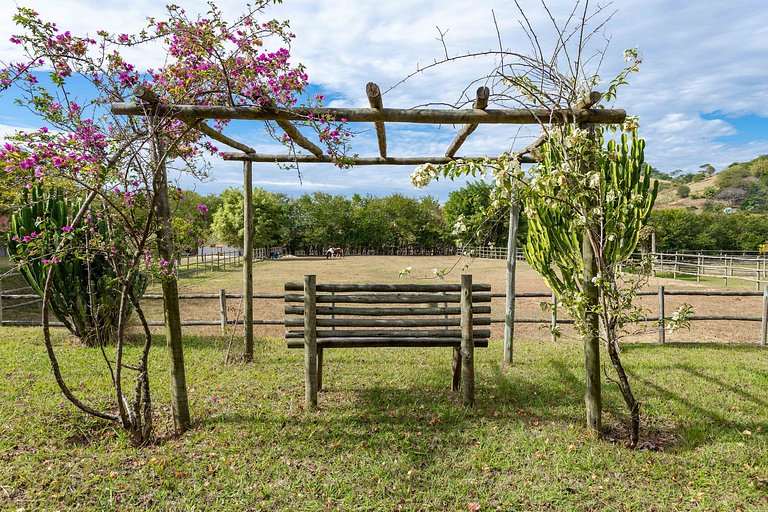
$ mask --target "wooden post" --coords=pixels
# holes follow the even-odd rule
[[[584,334],[585,374],[586,380],[585,398],[587,422],[587,426],[593,434],[599,436],[602,432],[601,412],[602,410],[600,362],[599,318],[596,310],[599,305],[599,291],[593,280],[597,275],[597,264],[595,256],[586,228],[582,240],[582,256],[584,267],[584,288],[586,296],[586,302],[585,323],[587,328]]]
[[[557,327],[557,298],[556,294],[553,289],[551,296],[553,305],[551,313],[551,338],[553,342],[557,341],[556,331]]]
[[[244,359],[249,362],[253,360],[253,211],[252,213],[253,205],[252,195],[253,191],[252,180],[252,162],[245,162],[243,167],[244,177],[244,219],[243,242],[244,254],[243,277],[244,321],[244,334],[245,342]]]
[[[305,275],[304,282],[304,332],[305,354],[305,407],[308,409],[316,409],[318,402],[317,398],[318,390],[317,371],[318,367],[317,354],[318,354],[316,332],[316,275]]]
[[[220,308],[221,330],[222,334],[226,334],[227,322],[227,314],[226,293],[225,289],[220,289],[220,293],[219,297],[220,301]]]
[[[678,278],[677,277],[678,267],[678,253],[676,252],[674,256],[673,278],[674,279]]]
[[[697,270],[696,277],[697,283],[700,282],[701,278],[702,268],[702,260],[701,253],[699,253],[697,257]]]
[[[191,423],[189,410],[184,359],[178,288],[177,280],[172,271],[168,276],[164,277],[161,282],[164,306],[164,317],[166,340],[171,362],[170,369],[172,410],[176,431],[182,433],[189,429]],[[155,207],[158,220],[157,245],[159,258],[175,266],[176,257],[174,253],[173,236],[170,219],[171,215],[167,176],[165,164],[163,142],[157,130],[158,120],[151,118],[150,123],[153,132],[152,141],[152,160],[158,171],[154,173],[152,185],[156,198]]]
[[[765,287],[763,292],[762,317],[761,336],[760,345],[765,347],[768,340],[768,287]]]
[[[461,373],[462,383],[462,399],[465,406],[472,406],[474,403],[474,346],[472,312],[472,275],[465,274],[461,276],[461,301],[460,305],[461,315],[461,353],[462,369]]]
[[[514,335],[516,280],[516,250],[517,248],[516,239],[519,221],[519,205],[516,196],[510,210],[507,251],[506,260],[506,290],[504,340],[503,363],[510,366],[513,362],[513,355]]]
[[[661,285],[658,288],[658,298],[659,320],[658,334],[659,338],[659,343],[664,345],[665,341],[665,295],[664,297],[665,286]]]

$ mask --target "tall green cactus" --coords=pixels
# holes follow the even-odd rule
[[[600,178],[597,193],[592,195],[591,203],[585,202],[580,215],[579,205],[573,206],[580,198],[579,187],[568,187],[568,196],[563,196],[564,186],[554,179],[548,180],[543,175],[543,186],[527,196],[525,204],[529,214],[529,230],[526,252],[526,259],[545,279],[551,288],[560,295],[577,291],[583,278],[583,263],[581,255],[582,234],[586,223],[597,223],[595,231],[601,238],[605,263],[611,265],[626,261],[637,246],[640,230],[648,219],[658,191],[658,183],[650,179],[650,167],[643,167],[645,142],[633,133],[631,140],[623,133],[619,143],[610,139],[605,150],[596,152],[594,163]],[[558,146],[545,144],[539,171],[544,174],[562,165],[562,154]],[[588,180],[586,175],[571,178],[577,180]]]
[[[42,297],[48,264],[53,264],[55,268],[49,302],[50,308],[62,323],[88,346],[97,346],[99,342],[106,343],[113,338],[119,321],[120,287],[115,270],[103,251],[93,250],[88,254],[85,249],[88,243],[83,230],[73,230],[68,234],[62,228],[69,230],[71,220],[82,204],[79,199],[68,199],[61,189],[46,191],[37,185],[25,191],[20,200],[20,207],[11,217],[8,239],[9,255],[18,265],[23,277],[36,293]],[[138,298],[142,295],[147,285],[146,277],[137,273],[131,287]],[[106,225],[100,222],[93,222],[93,238],[110,240]],[[117,249],[115,260],[121,265],[128,261],[126,249]],[[63,252],[55,253],[63,235],[70,237]]]

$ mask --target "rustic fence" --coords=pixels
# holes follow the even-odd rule
[[[658,328],[658,341],[662,344],[666,342],[666,325],[661,320],[671,320],[665,305],[668,296],[728,297],[762,297],[762,309],[760,314],[751,316],[725,315],[693,315],[688,318],[692,324],[699,321],[721,321],[761,323],[760,337],[756,342],[765,347],[768,340],[768,288],[762,292],[740,291],[670,290],[666,290],[665,286],[659,286],[657,290],[643,290],[638,292],[638,296],[656,296],[658,305],[657,314],[646,317],[642,321],[656,324]],[[199,319],[182,321],[181,326],[219,326],[223,334],[230,327],[243,324],[242,318],[231,319],[228,314],[228,303],[230,299],[240,300],[244,295],[237,293],[228,293],[223,288],[217,293],[180,294],[179,298],[183,300],[206,300],[219,301],[219,319]],[[0,326],[40,326],[40,320],[8,320],[3,318],[2,311],[10,309],[2,306],[4,301],[38,299],[35,294],[18,294],[2,293],[0,297]],[[550,310],[549,318],[515,318],[515,323],[548,325],[554,329],[561,325],[573,324],[573,319],[559,318],[557,308]],[[515,294],[516,299],[540,299],[553,304],[557,302],[552,292],[521,292]],[[281,301],[285,299],[285,294],[253,293],[253,299]],[[284,318],[254,319],[253,325],[285,325]],[[162,301],[162,294],[145,294],[141,301]],[[504,293],[490,293],[491,298],[506,298]],[[491,318],[491,324],[504,323],[504,318]],[[164,321],[151,321],[149,326],[164,326]],[[51,325],[61,325],[59,322]]]
[[[661,274],[670,274],[675,280],[679,276],[686,276],[695,278],[698,283],[702,278],[721,279],[726,287],[729,279],[753,282],[757,291],[761,290],[768,281],[768,259],[765,255],[742,256],[722,254],[660,253],[652,253],[652,272],[654,276]]]

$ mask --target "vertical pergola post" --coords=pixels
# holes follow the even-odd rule
[[[506,301],[504,335],[504,344],[503,363],[506,365],[511,365],[513,361],[514,326],[515,314],[516,274],[517,247],[516,240],[519,221],[519,197],[516,193],[510,212],[507,250],[506,273]]]
[[[596,281],[598,272],[597,255],[592,243],[588,224],[584,229],[582,236],[583,288],[585,296],[585,331],[583,336],[584,342],[585,372],[585,398],[587,426],[594,434],[599,436],[602,432],[602,407],[600,351],[599,317],[597,311],[599,307],[599,291]],[[594,92],[580,101],[576,108],[588,108],[599,101],[601,94]],[[594,140],[597,136],[594,124],[584,124],[580,126],[587,130],[590,138]],[[594,158],[587,157],[580,165],[591,167],[596,165]]]
[[[164,318],[166,338],[171,363],[170,367],[172,408],[176,432],[184,432],[190,428],[190,416],[186,381],[177,279],[173,271],[162,277],[162,287],[164,307]],[[155,168],[153,174],[153,186],[156,197],[156,213],[158,220],[157,245],[159,258],[173,267],[176,263],[173,244],[173,235],[170,219],[170,205],[165,158],[165,149],[158,131],[158,123],[155,117],[151,117],[150,122],[153,131],[152,138],[153,162]]]
[[[243,172],[244,176],[243,182],[244,186],[244,212],[243,249],[244,253],[243,262],[243,293],[244,315],[244,337],[245,341],[244,360],[248,362],[253,361],[253,235],[252,162],[244,162]]]

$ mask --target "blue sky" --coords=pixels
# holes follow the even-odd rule
[[[694,171],[707,162],[720,169],[735,161],[745,161],[768,152],[768,88],[764,79],[768,61],[768,9],[763,1],[750,0],[681,2],[666,0],[617,0],[605,12],[615,12],[596,42],[601,49],[610,38],[600,73],[606,80],[623,67],[622,50],[637,46],[644,58],[640,73],[631,77],[631,84],[622,91],[617,105],[640,117],[642,136],[647,140],[646,159],[658,169]],[[390,0],[385,2],[362,0],[284,0],[283,4],[270,7],[268,16],[288,20],[297,36],[292,49],[293,61],[305,63],[313,85],[330,96],[332,106],[366,106],[365,83],[375,81],[385,90],[410,73],[444,55],[437,28],[444,33],[449,55],[498,47],[492,12],[496,17],[504,48],[528,53],[531,44],[520,29],[520,18],[512,2],[499,0]],[[301,185],[295,173],[278,170],[272,165],[255,165],[254,183],[269,190],[297,194],[319,190],[331,193],[432,195],[442,200],[460,184],[439,183],[424,190],[414,190],[407,179],[412,169],[399,167],[360,167],[344,172],[327,165],[303,166]],[[112,0],[33,0],[17,4],[28,6],[76,33],[93,33],[101,27],[114,32],[131,32],[144,27],[146,16],[162,16],[162,3],[146,0],[119,2]],[[385,106],[407,108],[429,102],[455,103],[463,89],[494,66],[491,60],[473,59],[418,75],[384,95]],[[388,126],[389,153],[394,156],[442,154],[459,127]],[[480,126],[465,145],[464,154],[493,154],[525,145],[532,134],[514,127]],[[233,162],[212,161],[213,179],[203,184],[183,180],[182,185],[206,193],[241,184],[241,165]],[[16,49],[7,39],[15,30],[10,20],[15,10],[14,2],[6,0],[0,6],[0,61],[14,61]],[[234,123],[229,134],[264,151],[279,151],[257,124]],[[37,126],[23,111],[0,101],[0,136],[18,127]],[[519,1],[544,43],[552,38],[549,22],[539,1]],[[362,155],[377,154],[374,127],[360,124],[352,128],[359,132],[353,142],[353,151]],[[164,55],[146,52],[128,57],[144,66],[158,65]],[[549,1],[550,8],[560,20],[573,5],[571,1]],[[218,0],[216,4],[233,17],[245,4],[231,0]],[[204,1],[178,1],[190,12],[206,10]]]

